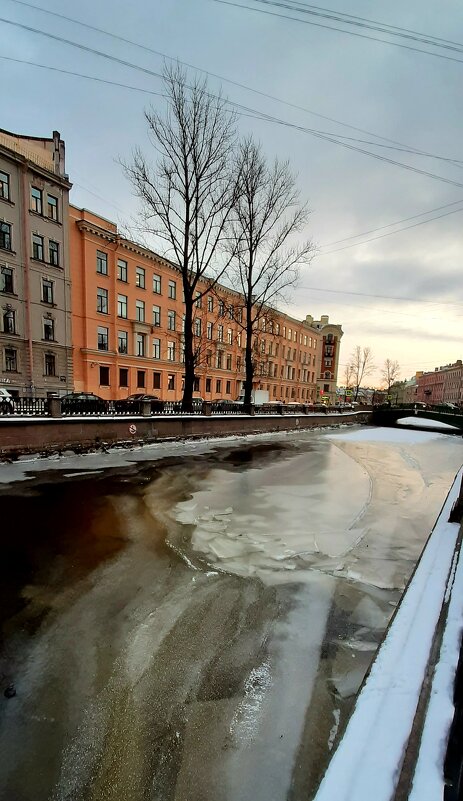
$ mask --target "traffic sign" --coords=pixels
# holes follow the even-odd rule
[[[350,389],[346,389],[345,394],[347,396],[352,396],[352,390]]]

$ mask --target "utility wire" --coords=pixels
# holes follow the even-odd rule
[[[427,37],[439,43],[450,44],[463,48],[463,43],[457,42],[410,29],[399,26],[392,25],[388,23],[380,22],[376,20],[371,20],[360,16],[321,7],[298,0],[286,0],[293,5],[317,10],[334,14],[338,14],[346,18],[383,26],[391,29],[394,31],[409,33],[419,37]],[[255,2],[259,2],[259,0],[255,0]]]
[[[314,257],[321,257],[329,255],[346,249],[350,249],[356,247],[402,232],[428,223],[459,212],[463,212],[463,206],[462,208],[449,211],[443,214],[432,217],[430,219],[418,222],[408,226],[406,226],[396,231],[390,232],[356,243],[348,245],[318,254]]]
[[[409,217],[372,229],[335,241],[321,245],[322,248],[328,247],[367,235],[409,221],[435,212],[458,204],[463,203],[463,199],[431,209],[428,211]],[[390,233],[396,233],[395,231]],[[398,234],[401,231],[397,231]]]
[[[436,41],[434,37],[429,36],[415,32],[407,32],[403,29],[393,26],[368,20],[364,18],[356,17],[339,12],[307,5],[300,3],[295,3],[290,0],[285,2],[274,0],[254,0],[254,2],[273,7],[281,8],[324,19],[337,21],[343,24],[384,33],[411,41],[438,47],[460,53],[463,53],[463,44],[444,40]]]
[[[182,65],[225,82],[287,106],[326,120],[350,129],[382,140],[409,150],[413,153],[439,158],[457,163],[456,159],[447,159],[427,153],[417,148],[413,148],[398,141],[385,137],[325,115],[322,115],[307,108],[254,88],[250,86],[225,77],[219,74],[202,69],[196,66],[173,57],[135,41],[65,15],[45,9],[23,0],[8,0],[18,5],[30,8],[104,35],[151,53],[171,61],[176,61]]]
[[[359,38],[365,39],[391,45],[403,49],[420,53],[453,62],[463,63],[463,59],[460,59],[440,53],[436,53],[396,42],[392,42],[378,37],[371,36],[352,31],[347,31],[337,27],[326,25],[308,20],[303,20],[292,16],[236,3],[229,0],[213,0],[213,2],[255,12],[301,23],[328,30],[336,31],[342,33]]]
[[[392,296],[343,290],[339,290],[317,287],[301,286],[298,288],[310,291],[324,292],[332,294],[351,295],[379,299],[399,301],[403,301],[411,303],[424,303],[436,305],[457,306],[463,306],[463,303],[446,301],[441,301],[418,298],[413,298],[401,296]]]

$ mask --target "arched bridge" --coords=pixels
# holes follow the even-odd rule
[[[407,417],[416,417],[438,422],[445,423],[463,431],[463,414],[461,410],[446,409],[445,407],[435,408],[424,408],[414,404],[409,405],[391,406],[378,406],[373,408],[372,419],[373,424],[381,426],[387,426],[394,425],[399,419]]]

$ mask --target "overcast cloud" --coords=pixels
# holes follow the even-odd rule
[[[463,208],[463,165],[354,142],[357,146],[460,183],[461,188],[394,166],[287,127],[246,117],[239,120],[239,129],[259,138],[269,156],[289,157],[298,177],[301,194],[313,210],[307,232],[320,247],[320,254],[303,273],[300,287],[285,310],[298,317],[327,313],[344,327],[342,363],[356,344],[371,345],[378,366],[388,357],[400,361],[403,377],[462,357],[463,286],[462,277],[463,244],[462,235],[463,211],[352,248],[356,240],[340,240],[461,200],[461,204],[433,212],[437,215]],[[77,5],[69,0],[41,0],[42,7],[108,30],[166,54],[332,118],[437,155],[462,161],[463,64],[425,55],[208,0],[98,0],[83,0]],[[1,59],[3,104],[0,127],[28,135],[47,136],[56,128],[66,141],[68,171],[73,182],[72,203],[92,209],[117,222],[130,220],[137,208],[116,159],[129,157],[135,144],[148,148],[143,113],[146,103],[163,104],[162,98]],[[0,22],[0,53],[9,58],[26,60],[159,92],[162,83],[154,77],[34,33]],[[359,0],[330,0],[329,7],[463,43],[463,7],[460,0],[375,3]],[[163,58],[10,0],[3,0],[1,17],[68,38],[159,73]],[[259,96],[225,82],[222,87],[228,98],[295,124],[335,134],[374,141],[372,137]],[[401,225],[364,235],[359,242],[393,231]],[[254,8],[265,8],[253,0],[236,0]],[[426,220],[426,216],[403,223],[403,227]],[[221,82],[211,77],[214,90]],[[414,299],[395,300],[377,296]]]

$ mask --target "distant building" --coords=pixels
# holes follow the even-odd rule
[[[124,398],[133,393],[153,394],[165,400],[178,401],[182,396],[184,375],[183,352],[183,306],[182,277],[178,267],[160,255],[120,235],[115,224],[87,210],[70,206],[70,222],[75,390],[92,392],[104,398]],[[336,383],[341,327],[329,324],[328,316],[315,323],[310,315],[302,321],[270,309],[268,315],[262,318],[253,342],[254,374],[253,389],[268,391],[269,401],[309,403],[316,401],[320,390],[334,400]],[[244,319],[243,298],[239,293],[222,285],[216,285],[213,290],[197,300],[194,322],[195,346],[199,352],[193,396],[207,400],[225,399],[235,400],[240,396],[244,381]],[[198,286],[198,292],[207,288],[204,283]]]
[[[462,360],[457,360],[455,363],[437,367],[431,372],[417,373],[417,383],[416,400],[427,404],[438,405],[444,403],[451,403],[457,405],[463,404],[463,367]]]
[[[317,398],[328,397],[331,404],[336,403],[336,390],[339,364],[340,344],[343,333],[341,325],[330,323],[328,315],[322,315],[319,321],[314,320],[312,316],[306,315],[306,323],[320,332],[322,338],[319,371],[317,377]]]
[[[50,138],[27,137],[0,130],[0,385],[19,396],[41,396],[69,391],[73,389],[70,279],[68,231],[68,198],[71,185],[65,171],[65,144],[56,130]]]

